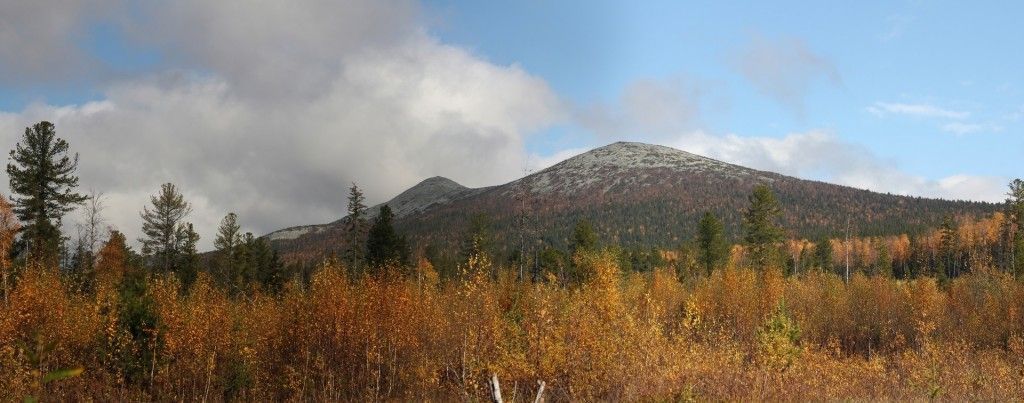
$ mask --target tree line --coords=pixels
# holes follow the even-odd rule
[[[11,153],[7,169],[13,194],[9,204],[5,198],[0,203],[0,249],[2,272],[0,280],[5,295],[19,268],[28,265],[62,268],[82,291],[92,291],[96,281],[98,260],[102,253],[124,255],[128,270],[142,270],[155,275],[174,275],[180,282],[184,291],[195,281],[200,272],[207,272],[215,282],[235,295],[245,293],[253,287],[276,293],[296,274],[295,267],[286,267],[267,239],[243,231],[237,213],[229,212],[221,220],[213,242],[215,250],[204,255],[198,251],[200,236],[188,219],[193,207],[174,183],[164,183],[140,213],[142,237],[137,240],[142,247],[137,251],[128,245],[123,234],[112,228],[104,228],[104,197],[102,193],[81,194],[78,189],[78,154],[71,151],[69,142],[57,136],[53,123],[43,121],[27,128]],[[348,230],[356,239],[340,258],[356,271],[387,265],[398,267],[408,264],[409,258],[404,237],[399,236],[392,227],[393,214],[387,206],[381,209],[371,224],[366,221],[363,193],[353,184],[350,200]],[[75,239],[62,231],[64,216],[77,208],[83,209],[83,220]]]
[[[278,292],[288,280],[308,280],[316,267],[285,264],[267,239],[242,231],[238,216],[232,212],[223,217],[214,238],[215,251],[203,255],[196,249],[200,238],[189,218],[192,206],[173,183],[164,183],[140,213],[142,224],[141,250],[134,251],[116,230],[103,231],[103,193],[80,194],[78,190],[78,155],[71,152],[68,142],[56,135],[54,124],[42,121],[28,128],[13,150],[7,168],[12,192],[11,203],[0,203],[0,250],[3,256],[0,283],[6,291],[19,265],[36,264],[61,267],[74,277],[82,290],[89,291],[95,282],[98,247],[121,248],[130,266],[155,274],[174,274],[186,290],[203,271],[234,295],[243,294],[254,287]],[[925,275],[951,279],[985,263],[1021,277],[1024,273],[1024,183],[1019,179],[1011,182],[1009,196],[999,220],[998,237],[988,248],[968,248],[957,232],[957,222],[949,216],[933,238],[927,234],[906,240],[886,241],[823,237],[814,241],[787,240],[781,224],[782,210],[772,189],[763,185],[755,186],[740,217],[741,241],[733,245],[727,235],[728,224],[709,211],[696,223],[697,233],[675,251],[653,247],[602,245],[590,221],[578,220],[565,250],[543,243],[502,255],[506,267],[518,268],[518,279],[573,284],[583,281],[573,257],[581,252],[607,249],[613,252],[624,271],[651,271],[656,267],[673,266],[680,277],[711,273],[730,264],[740,264],[760,270],[777,269],[793,274],[812,269],[837,272],[848,280],[851,270],[886,274],[901,278]],[[394,226],[395,215],[386,203],[371,218],[362,191],[354,183],[350,189],[340,251],[334,256],[354,277],[393,269],[406,274],[414,264],[429,263],[445,278],[458,278],[473,270],[497,270],[490,262],[497,256],[489,218],[474,214],[457,251],[441,251],[430,245],[414,247]],[[62,232],[62,219],[80,205],[85,213],[75,241]]]
[[[128,245],[123,234],[113,228],[104,228],[104,198],[102,193],[81,194],[78,189],[78,154],[71,152],[68,142],[57,136],[53,123],[43,121],[29,127],[11,152],[6,170],[10,178],[11,202],[0,202],[0,251],[3,257],[2,283],[5,294],[20,267],[31,265],[60,268],[73,279],[81,291],[91,291],[95,285],[99,258],[104,254],[124,255],[129,270],[136,269],[156,274],[174,274],[186,289],[204,269],[220,284],[238,294],[255,285],[268,290],[279,290],[286,278],[281,260],[265,239],[256,237],[250,232],[242,233],[236,213],[228,213],[221,222],[214,240],[215,251],[206,257],[197,250],[200,236],[188,219],[192,206],[173,183],[164,183],[140,213],[142,237],[138,239],[142,249],[136,251]],[[84,223],[79,225],[76,240],[62,231],[65,215],[80,207],[83,211]]]

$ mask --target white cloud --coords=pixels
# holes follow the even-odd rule
[[[879,35],[879,39],[883,42],[888,42],[899,38],[903,36],[911,24],[917,19],[913,16],[901,15],[892,15],[885,19],[888,26],[886,31]]]
[[[882,116],[890,114],[924,118],[961,119],[965,119],[970,116],[970,112],[946,109],[932,105],[926,104],[917,104],[897,103],[877,102],[866,110],[878,116]]]
[[[576,120],[599,136],[606,138],[615,138],[626,133],[654,138],[669,136],[683,129],[692,129],[698,126],[706,91],[704,84],[691,80],[677,77],[666,80],[645,79],[633,81],[625,87],[620,96],[614,103],[599,103],[583,108],[576,113]]]
[[[760,91],[798,114],[802,114],[804,109],[804,100],[812,85],[817,81],[823,79],[833,84],[841,84],[841,78],[838,69],[829,59],[813,51],[802,39],[784,39],[772,40],[756,35],[747,46],[734,56],[734,66]]]
[[[847,142],[828,132],[816,131],[793,133],[780,137],[746,137],[733,134],[721,136],[697,131],[681,135],[667,145],[736,164],[807,179],[815,179],[880,192],[917,196],[997,202],[1002,201],[1007,179],[995,177],[958,175],[932,180],[901,171],[895,162],[878,157],[865,147]]]
[[[561,150],[546,156],[537,155],[537,154],[530,155],[527,161],[527,171],[532,172],[536,172],[552,166],[569,158],[586,152],[590,150],[590,148],[572,148]]]
[[[496,65],[424,34],[414,8],[403,2],[289,2],[287,6],[247,7],[233,3],[196,1],[186,6],[176,2],[146,3],[148,19],[128,24],[153,25],[153,36],[143,38],[171,52],[177,66],[142,77],[117,80],[104,90],[102,100],[78,105],[32,105],[19,112],[0,114],[0,147],[11,148],[26,127],[39,120],[50,120],[81,157],[79,169],[82,188],[106,192],[109,221],[133,239],[140,233],[138,213],[162,182],[175,182],[194,205],[192,220],[209,248],[217,222],[228,211],[237,211],[245,230],[261,233],[301,223],[320,223],[340,218],[345,208],[347,188],[352,180],[364,187],[370,202],[380,202],[429,176],[443,175],[470,186],[490,185],[516,178],[530,157],[522,147],[525,137],[563,118],[562,104],[544,81],[515,66]]]
[[[993,124],[981,123],[950,122],[939,126],[941,130],[959,135],[964,135],[985,132],[999,132],[1003,130],[1002,126]]]

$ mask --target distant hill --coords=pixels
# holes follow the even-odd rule
[[[980,216],[997,210],[996,204],[967,201],[952,201],[885,194],[746,168],[664,146],[620,141],[573,157],[544,170],[503,185],[472,189],[440,176],[427,179],[386,202],[396,213],[396,229],[407,235],[415,248],[430,245],[451,250],[466,234],[471,216],[482,213],[491,221],[492,237],[499,250],[510,251],[527,244],[529,249],[540,244],[564,247],[575,224],[582,219],[590,220],[603,242],[672,248],[693,237],[699,217],[709,210],[723,218],[731,235],[739,234],[742,214],[753,186],[764,183],[773,189],[784,210],[782,225],[795,237],[811,238],[845,232],[848,220],[855,235],[884,235],[916,232],[938,225],[945,215]],[[332,223],[288,228],[265,235],[291,261],[331,256],[342,248],[344,217]],[[380,209],[380,205],[370,208],[371,215]]]

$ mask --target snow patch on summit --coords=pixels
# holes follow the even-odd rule
[[[669,147],[633,142],[619,142],[578,155],[521,180],[532,192],[545,193],[559,191],[572,193],[603,182],[608,182],[608,187],[645,181],[650,178],[645,171],[656,169],[661,170],[665,169],[681,173],[708,173],[721,177],[744,178],[754,177],[761,180],[770,181],[774,179],[762,172],[730,164]]]
[[[432,206],[447,203],[474,193],[478,189],[472,189],[465,187],[450,179],[438,176],[425,180],[403,192],[386,203],[392,210],[396,218],[405,217],[423,211]],[[367,209],[367,217],[374,217],[378,214],[382,204]]]

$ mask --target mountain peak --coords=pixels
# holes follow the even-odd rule
[[[434,176],[429,178],[425,179],[414,186],[409,190],[419,187],[431,187],[452,188],[465,189],[465,187],[451,179],[441,176]]]
[[[770,181],[771,177],[765,173],[690,153],[670,147],[645,143],[620,141],[580,154],[523,179],[535,191],[546,193],[553,191],[566,193],[574,193],[597,185],[606,188],[642,181],[653,184],[658,180],[677,180],[681,175],[698,174],[718,177],[747,178]]]
[[[685,166],[708,165],[729,165],[722,162],[666,146],[635,142],[616,142],[576,156],[554,166],[564,168],[571,166],[583,168],[591,168],[613,166],[623,168],[677,168]]]
[[[472,191],[472,190],[450,179],[440,176],[433,176],[422,181],[385,203],[391,208],[396,217],[402,217],[416,213],[436,204],[449,202]],[[368,216],[375,216],[383,204],[368,209]]]

